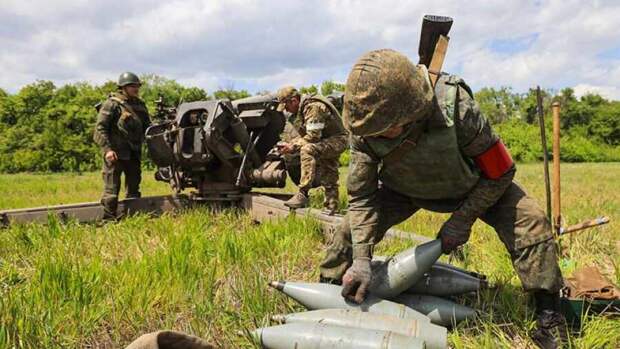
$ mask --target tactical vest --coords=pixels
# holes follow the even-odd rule
[[[342,136],[347,134],[338,111],[332,103],[326,98],[320,95],[313,95],[303,96],[301,100],[298,114],[303,117],[303,113],[308,104],[314,102],[320,102],[327,106],[330,111],[330,118],[327,122],[323,130],[322,135],[323,139],[335,136]],[[302,121],[300,117],[298,117],[298,121],[303,123],[304,125],[297,125],[299,132],[302,136],[306,134],[305,128],[305,121]]]
[[[459,199],[464,197],[479,180],[479,175],[471,160],[463,156],[459,148],[454,120],[456,116],[459,98],[458,93],[458,85],[469,89],[461,79],[455,76],[447,76],[443,75],[438,81],[435,88],[435,94],[438,107],[428,120],[414,125],[401,136],[394,140],[378,137],[364,137],[365,142],[382,161],[379,172],[379,179],[386,187],[410,197],[422,199]],[[398,157],[389,156],[392,151],[399,147],[415,127],[425,127],[424,131]]]
[[[143,113],[147,110],[141,105],[133,103],[130,104],[126,97],[120,94],[111,94],[109,98],[113,101],[119,104],[121,108],[120,115],[116,123],[119,130],[126,139],[130,147],[134,151],[141,151],[141,145],[144,139],[144,126],[141,115],[137,113]]]

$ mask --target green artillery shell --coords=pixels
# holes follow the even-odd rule
[[[424,295],[402,294],[394,298],[394,301],[403,304],[420,312],[426,315],[430,318],[432,323],[446,327],[451,326],[459,322],[472,317],[476,314],[475,310],[469,307],[461,305],[445,299],[433,296]]]
[[[387,331],[421,339],[425,341],[427,349],[443,349],[447,347],[447,328],[415,320],[397,318],[389,315],[370,313],[347,309],[323,309],[319,310],[282,315],[276,315],[271,318],[282,323],[320,323],[328,325],[359,328],[363,329]]]
[[[391,298],[401,293],[411,287],[424,276],[441,255],[441,241],[437,239],[406,250],[389,259],[384,263],[374,264],[373,273],[373,280],[370,289],[373,294],[383,298]]]
[[[430,271],[426,273],[415,285],[405,291],[407,293],[422,294],[438,296],[450,296],[459,295],[471,292],[475,292],[487,287],[487,281],[474,277],[467,273],[464,273],[458,270],[447,267],[443,264],[436,263],[432,266]]]
[[[381,299],[370,294],[362,304],[358,304],[347,300],[341,296],[342,287],[336,285],[317,283],[287,282],[281,281],[272,281],[270,286],[279,290],[288,296],[292,298],[310,310],[337,308],[338,309],[352,309],[367,312],[378,313],[390,315],[400,318],[414,319],[423,322],[430,322],[428,317],[402,304],[398,304],[394,302]]]
[[[438,261],[433,265],[442,267],[463,273],[482,280],[486,280],[487,279],[486,275],[460,268],[448,263],[440,262],[442,261]],[[388,260],[392,257],[388,257],[390,256],[374,255],[372,261],[373,267],[376,268],[375,264],[379,264]]]
[[[408,349],[425,348],[424,340],[384,331],[335,326],[318,323],[293,323],[277,326],[257,329],[253,334],[258,342],[266,349],[388,349]]]
[[[448,263],[438,261],[434,264],[436,265],[455,270],[469,275],[473,277],[478,278],[482,280],[486,280],[487,279],[486,275],[480,274],[479,273],[460,268]]]

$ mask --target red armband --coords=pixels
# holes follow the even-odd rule
[[[497,179],[506,173],[513,165],[513,161],[507,149],[500,139],[496,143],[483,153],[479,155],[475,158],[475,162],[485,176],[490,179]]]

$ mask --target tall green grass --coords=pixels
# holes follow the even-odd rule
[[[165,328],[185,331],[202,337],[224,348],[252,348],[249,337],[236,334],[268,324],[268,315],[302,309],[298,305],[267,287],[267,282],[276,279],[313,281],[318,279],[318,264],[322,258],[324,245],[318,225],[312,221],[294,218],[256,225],[245,213],[233,210],[217,214],[205,208],[151,218],[141,215],[101,227],[71,223],[63,224],[50,217],[49,224],[16,226],[0,231],[0,348],[121,348],[142,333]],[[465,251],[466,260],[455,264],[486,274],[496,288],[468,298],[464,302],[481,310],[480,318],[460,325],[449,334],[450,345],[455,348],[524,348],[532,345],[526,333],[534,327],[532,309],[511,266],[508,256],[494,232],[483,224],[477,222]],[[612,217],[611,225],[582,232],[562,239],[562,269],[567,275],[580,266],[595,265],[620,284],[620,248],[617,225],[620,214],[620,164],[563,165],[563,213],[569,225],[604,213]],[[39,204],[97,200],[100,186],[98,173],[64,179],[61,175],[28,175],[23,182],[18,175],[1,177],[4,208],[26,196]],[[620,320],[606,317],[585,318],[583,335],[574,338],[572,345],[577,348],[620,348]],[[447,215],[420,212],[398,227],[433,237]],[[541,165],[519,166],[517,178],[544,207]],[[378,244],[378,254],[392,254],[410,246],[411,241],[393,240]],[[93,186],[88,198],[68,195],[81,179]],[[146,178],[145,186],[167,193],[165,185]],[[312,194],[313,205],[320,205],[322,194],[318,190]],[[3,183],[10,183],[15,190],[6,191]],[[340,199],[345,200],[343,187]]]
[[[248,216],[232,211],[216,214],[206,209],[199,209],[177,215],[168,214],[156,219],[140,216],[101,228],[72,224],[63,225],[52,220],[49,226],[34,225],[11,228],[0,236],[0,347],[49,348],[73,347],[114,348],[125,345],[141,333],[164,328],[174,328],[199,335],[225,348],[252,347],[249,340],[237,334],[238,330],[248,330],[267,323],[267,315],[290,310],[292,304],[275,295],[266,286],[268,281],[280,279],[298,279],[311,280],[317,278],[316,264],[320,258],[320,237],[318,226],[311,221],[290,219],[261,225],[254,224]]]

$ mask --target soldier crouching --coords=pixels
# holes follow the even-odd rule
[[[141,85],[139,78],[134,73],[127,72],[120,75],[118,82],[118,92],[112,93],[99,109],[94,135],[94,140],[101,148],[103,156],[103,166],[102,175],[104,183],[104,190],[101,200],[104,210],[103,220],[113,220],[117,218],[118,195],[120,190],[121,174],[125,174],[126,198],[137,198],[141,196],[140,190],[141,174],[141,149],[146,129],[150,126],[150,118],[145,104],[139,97],[139,92]]]
[[[508,252],[525,291],[532,292],[535,300],[538,326],[531,338],[542,348],[557,348],[567,341],[566,323],[559,311],[559,291],[563,282],[557,262],[557,252],[549,222],[539,205],[513,180],[516,168],[507,150],[488,122],[481,114],[470,89],[461,78],[443,73],[432,87],[426,66],[412,64],[407,57],[393,50],[376,50],[363,55],[351,70],[347,81],[343,112],[344,124],[351,133],[351,160],[347,183],[349,208],[343,224],[338,228],[327,250],[321,269],[322,281],[342,283],[344,297],[360,303],[365,298],[371,278],[370,263],[375,245],[380,242],[388,229],[407,219],[421,209],[452,214],[438,232],[444,253],[449,253],[468,241],[473,223],[479,218],[494,228]]]
[[[301,166],[301,176],[299,186],[299,190],[285,205],[292,208],[299,208],[308,206],[308,193],[318,175],[320,185],[324,187],[325,193],[324,205],[328,213],[332,214],[338,210],[338,201],[339,157],[346,148],[347,144],[347,135],[337,110],[327,99],[319,95],[302,95],[293,87],[289,86],[278,90],[278,111],[287,111],[292,114],[289,120],[294,126],[299,136],[288,143],[280,144],[279,151],[283,154],[299,153]]]

